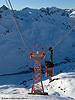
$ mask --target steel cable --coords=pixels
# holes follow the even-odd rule
[[[63,35],[57,42],[53,47],[52,45],[52,49],[54,49],[65,37],[75,28],[74,24],[75,26],[75,21],[70,27]],[[50,51],[49,51],[45,54],[47,55]]]
[[[24,45],[28,52],[29,55],[29,50],[26,44],[24,37],[23,36],[19,23],[18,22],[16,17],[12,6],[10,0],[8,0],[8,2],[7,2],[7,0],[5,0],[7,5],[10,11],[11,14],[14,21],[19,32],[19,33],[23,41]],[[11,12],[10,7],[11,7],[12,10],[12,12]],[[9,7],[9,4],[10,4],[10,7]],[[10,3],[8,4],[8,2]],[[12,12],[13,12],[13,15]],[[14,14],[14,17],[13,17]]]

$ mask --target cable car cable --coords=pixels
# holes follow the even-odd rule
[[[75,28],[74,24],[75,26],[75,21],[70,27],[63,35],[52,48],[53,50],[65,37]],[[45,54],[47,55],[49,52],[49,51]],[[70,29],[71,29],[71,30],[70,31]]]
[[[70,33],[72,31],[75,26],[73,27],[74,24],[75,24],[75,22],[71,26],[63,35],[59,40],[52,48],[54,48],[60,41],[62,41],[62,39]],[[73,27],[73,28],[72,27]],[[71,28],[72,28],[72,29]],[[71,29],[71,30],[70,29]],[[70,30],[70,31],[69,30]],[[69,31],[69,32],[68,31]],[[67,33],[68,32],[68,33]]]
[[[5,0],[8,7],[10,11],[13,18],[18,30],[21,37],[23,41],[24,45],[28,52],[29,54],[29,50],[27,46],[24,38],[19,24],[16,17],[12,6],[10,0],[8,0],[8,1],[7,3],[7,0]],[[12,10],[13,11],[11,12],[10,8],[11,7]],[[13,12],[13,15],[12,13],[12,12]],[[13,16],[14,14],[14,18]],[[9,5],[8,3],[9,2]],[[10,4],[10,7],[9,6]]]
[[[5,0],[7,5],[9,9],[13,19],[20,34],[21,37],[25,46],[28,52],[29,55],[29,49],[27,47],[26,43],[25,42],[23,35],[22,35],[21,29],[19,25],[19,24],[16,18],[13,8],[12,8],[12,5],[11,6],[13,12],[13,14],[12,13],[11,11],[8,3],[7,0]],[[30,65],[31,65],[31,69],[32,69],[32,63],[30,58]],[[13,17],[13,14],[14,14],[14,17]],[[9,1],[10,2],[10,0]],[[12,4],[10,3],[10,4]],[[14,17],[15,17],[15,18]]]

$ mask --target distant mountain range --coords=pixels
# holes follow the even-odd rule
[[[19,11],[14,10],[15,14],[19,24],[25,40],[26,44],[28,47],[32,46],[36,46],[36,44],[37,42],[39,46],[45,46],[48,48],[44,51],[47,52],[49,48],[49,47],[53,46],[61,37],[70,27],[75,21],[75,9],[60,9],[55,7],[51,7],[51,8],[48,7],[46,8],[37,9],[25,8]],[[17,29],[12,17],[8,8],[4,5],[0,8],[0,74],[4,74],[16,72],[25,71],[32,67],[29,59],[29,55],[26,48],[25,48],[22,40]],[[63,65],[63,67],[61,69],[65,68],[65,63],[69,65],[67,66],[70,67],[71,65],[75,66],[75,28],[54,48],[54,62],[55,66]],[[46,57],[45,61],[46,60],[50,60],[50,52]],[[55,71],[59,73],[60,71],[58,72],[59,66]],[[34,67],[33,60],[31,60],[32,64]],[[44,65],[44,59],[42,62],[42,65]]]

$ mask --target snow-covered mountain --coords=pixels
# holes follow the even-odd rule
[[[0,94],[7,94],[6,98],[7,97],[8,97],[9,92],[17,95],[18,92],[18,95],[21,91],[22,90],[22,94],[21,97],[24,93],[24,88],[19,91],[19,90],[15,89],[11,89],[16,87],[14,85],[18,85],[24,81],[24,85],[27,89],[31,88],[33,75],[31,74],[33,73],[31,69],[34,67],[33,59],[29,60],[29,55],[26,48],[25,48],[22,40],[11,15],[9,10],[6,6],[2,6],[0,9],[0,85],[1,83],[0,90]],[[49,48],[49,47],[54,46],[54,45],[69,28],[75,21],[75,9],[60,9],[55,7],[51,7],[51,8],[48,7],[46,8],[37,9],[25,8],[19,11],[14,11],[24,37],[27,47],[33,46],[37,46],[36,45],[37,42],[39,46],[45,46],[48,48],[44,51],[47,52]],[[47,86],[50,90],[44,89],[48,91],[51,96],[51,100],[54,100],[55,97],[58,100],[73,100],[73,97],[75,100],[75,95],[74,97],[75,90],[75,86],[73,84],[75,77],[75,28],[54,48],[54,60],[55,70],[55,74],[54,78],[57,77],[59,78],[58,83],[60,83],[56,85],[56,82],[51,82],[55,85],[50,85],[48,82],[47,77],[43,74],[44,70],[42,67],[42,76],[44,83],[44,87],[46,88]],[[44,65],[44,61],[46,60],[50,60],[50,54],[48,54],[45,59],[42,59],[42,66]],[[65,94],[61,92],[60,92],[62,87],[64,89],[61,91],[67,91]],[[61,81],[64,81],[66,85],[66,87],[63,82],[61,86]],[[65,95],[68,98],[63,98],[61,97]],[[6,88],[6,90],[8,90],[8,94],[7,92],[4,92]],[[69,86],[73,85],[72,89],[70,89],[71,87]],[[11,86],[10,84],[15,84],[13,85]],[[70,87],[69,89],[67,86],[67,85]],[[72,92],[74,92],[73,95],[72,96]],[[17,87],[15,88],[19,88],[21,87]],[[48,86],[49,86],[51,87],[49,88]],[[35,99],[35,98],[36,97],[32,98]],[[47,97],[48,99],[50,98],[48,97]],[[64,73],[62,74],[59,73]],[[58,90],[57,88],[58,85]]]

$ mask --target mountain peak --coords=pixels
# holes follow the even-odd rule
[[[4,10],[8,10],[8,9],[4,4],[1,8]]]

